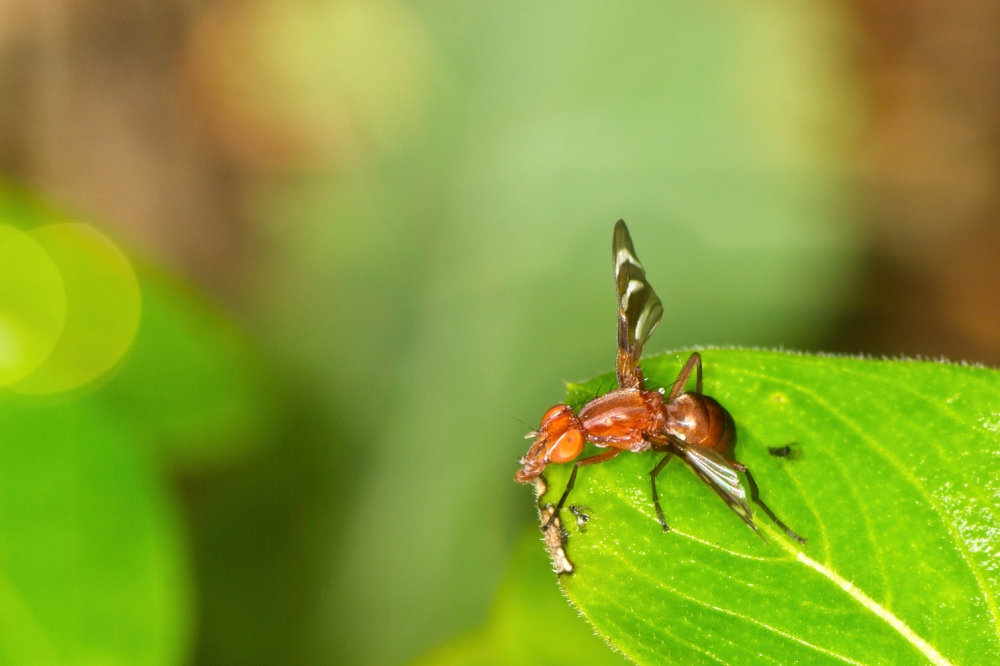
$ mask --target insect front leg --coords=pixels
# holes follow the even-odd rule
[[[785,525],[764,502],[760,499],[758,486],[748,468],[743,464],[736,461],[732,461],[732,466],[743,473],[746,477],[750,490],[751,500],[762,508],[763,511],[770,517],[772,521],[790,537],[800,543],[806,543],[806,539],[797,534]]]
[[[559,514],[565,503],[571,490],[573,489],[579,468],[585,466],[602,463],[613,458],[621,453],[621,449],[611,449],[603,453],[599,454],[580,460],[575,463],[566,487],[552,515],[543,527],[543,531],[548,530],[554,520]]]
[[[664,532],[669,532],[670,528],[666,522],[660,503],[656,486],[656,477],[669,461],[673,454],[668,452],[664,457],[650,473],[652,494],[654,504],[658,519]]]

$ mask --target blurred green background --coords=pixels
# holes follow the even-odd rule
[[[986,1],[551,2],[464,3],[342,0],[0,0],[0,245],[0,444],[0,662],[15,664],[403,664],[484,623],[522,529],[534,520],[531,490],[512,482],[526,427],[564,395],[563,383],[607,371],[613,366],[615,308],[609,245],[613,221],[624,217],[667,313],[647,352],[689,345],[749,345],[866,353],[941,355],[997,364],[1000,355],[1000,10]]]

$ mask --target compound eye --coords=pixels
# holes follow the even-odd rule
[[[540,423],[544,426],[547,422],[553,419],[562,412],[566,409],[566,405],[559,404],[561,405],[556,405],[549,409],[543,416]]]
[[[556,442],[550,455],[551,462],[556,463],[563,463],[568,462],[576,458],[582,451],[584,447],[584,440],[580,431],[574,428],[566,431]]]

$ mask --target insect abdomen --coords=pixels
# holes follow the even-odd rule
[[[666,430],[686,442],[710,448],[723,455],[729,454],[735,445],[736,433],[735,424],[730,414],[712,397],[689,392],[678,397],[666,406],[667,420]]]

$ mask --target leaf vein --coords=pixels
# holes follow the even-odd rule
[[[635,566],[616,551],[610,551],[612,556],[619,560],[627,569],[631,570],[633,574],[652,582],[657,586],[691,603],[766,629],[783,638],[802,645],[855,666],[866,666],[865,664],[802,639],[753,618],[731,610],[710,604],[689,596],[666,584],[661,579],[653,577],[645,571]]]
[[[964,542],[955,531],[955,527],[947,514],[933,497],[911,471],[855,423],[810,389],[794,382],[780,378],[748,371],[747,373],[767,378],[778,383],[784,384],[809,396],[863,440],[909,482],[938,515],[956,548],[971,572],[993,616],[995,630],[1000,636],[1000,620],[993,597],[982,579],[979,569],[971,559]],[[887,613],[884,608],[865,595],[873,604]],[[800,551],[794,551],[799,553],[798,557],[807,557]],[[907,626],[896,619],[905,628]],[[923,640],[913,633],[918,640]],[[866,605],[871,610],[875,609]]]

